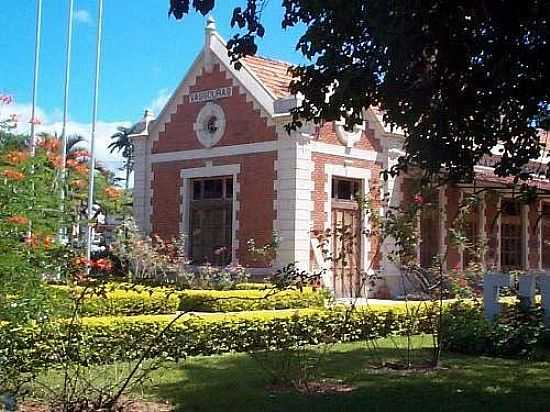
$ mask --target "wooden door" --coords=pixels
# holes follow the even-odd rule
[[[361,234],[362,236],[360,212],[357,206],[356,202],[332,201],[332,262],[333,284],[334,292],[336,298],[350,298],[363,296],[364,285],[362,285],[361,254]]]

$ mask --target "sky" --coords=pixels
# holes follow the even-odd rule
[[[112,169],[119,167],[123,159],[117,154],[110,154],[107,148],[110,138],[118,126],[128,126],[140,119],[146,108],[158,114],[186,72],[203,45],[205,17],[194,13],[179,21],[168,17],[169,0],[104,0],[104,17],[97,134],[98,160]],[[20,121],[18,131],[28,130],[31,110],[36,10],[36,0],[1,0],[0,23],[2,30],[0,37],[0,94],[13,96],[15,100],[13,104],[0,106],[0,120],[16,112]],[[62,126],[64,73],[68,0],[43,0],[42,33],[38,95],[38,116],[41,122],[38,131],[59,132]],[[74,0],[72,64],[69,105],[69,133],[77,133],[89,138],[91,126],[97,20],[97,0]],[[260,41],[258,54],[295,63],[304,61],[294,49],[301,29],[282,30],[281,25],[282,11],[279,1],[271,0],[261,17],[267,31],[265,39]],[[245,3],[244,0],[219,1],[213,13],[219,32],[226,40],[236,33],[229,25],[233,7]]]

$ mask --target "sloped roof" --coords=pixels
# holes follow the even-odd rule
[[[241,60],[253,73],[264,86],[277,98],[285,97],[289,95],[289,87],[290,83],[293,79],[292,75],[288,71],[292,64],[281,61],[257,56],[247,56]]]

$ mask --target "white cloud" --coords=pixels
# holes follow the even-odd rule
[[[81,9],[74,11],[74,21],[88,25],[92,25],[92,19],[90,14],[87,10]]]
[[[160,114],[160,113],[170,98],[172,94],[170,90],[165,88],[158,91],[155,97],[148,106],[148,109],[152,111],[156,115]]]
[[[108,146],[111,141],[111,137],[117,130],[118,126],[130,127],[133,122],[123,120],[111,122],[99,121],[96,124],[96,134],[95,147],[96,159],[119,176],[124,175],[117,170],[122,166],[124,159],[118,152],[110,153]],[[18,126],[15,132],[22,133],[29,133],[32,108],[31,104],[23,103],[18,103],[7,106],[0,107],[0,119],[5,118],[12,114],[17,114],[18,120]],[[60,135],[62,130],[62,122],[59,116],[59,110],[54,109],[52,113],[47,113],[39,107],[36,112],[40,124],[36,126],[36,133],[47,132],[47,133]],[[88,141],[81,146],[89,149],[89,145],[91,134],[91,123],[85,123],[69,121],[67,125],[67,134],[77,134],[82,136]]]

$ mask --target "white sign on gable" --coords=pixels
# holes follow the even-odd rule
[[[198,103],[206,101],[210,101],[228,97],[232,96],[232,87],[225,87],[221,88],[214,89],[201,91],[190,93],[189,98],[189,103]]]

